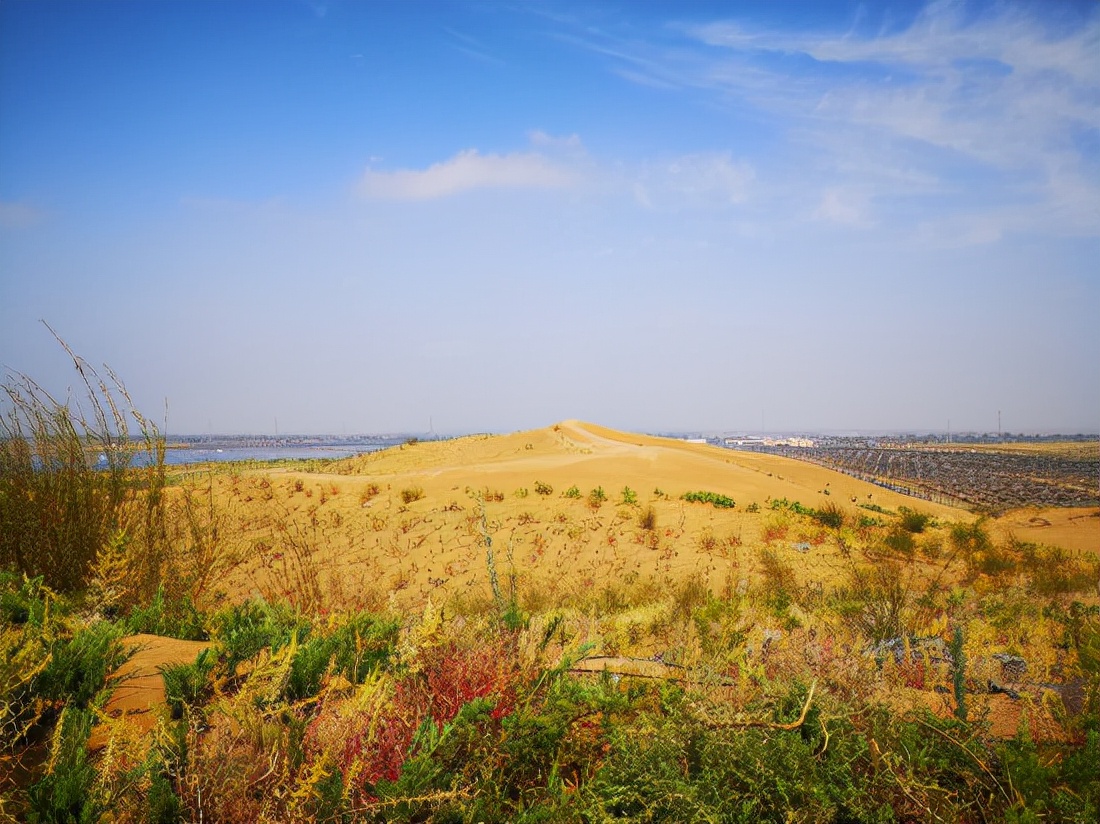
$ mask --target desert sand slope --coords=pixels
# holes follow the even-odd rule
[[[657,487],[676,498],[685,491],[703,489],[730,495],[741,505],[784,497],[813,507],[831,499],[841,503],[873,502],[891,508],[919,503],[920,510],[953,520],[967,518],[965,511],[913,499],[821,467],[774,455],[734,451],[671,439],[621,432],[570,419],[548,428],[502,436],[471,436],[450,441],[421,443],[399,447],[353,460],[346,465],[354,472],[389,481],[416,481],[427,491],[448,491],[461,482],[461,487],[495,484],[510,493],[515,483],[527,488],[537,479],[563,489],[575,483],[583,492],[601,484],[611,497],[625,485],[644,495]]]
[[[260,470],[219,476],[216,495],[223,504],[221,535],[236,535],[235,566],[218,580],[213,595],[219,602],[257,596],[295,601],[304,607],[412,607],[423,601],[490,597],[486,536],[490,537],[500,581],[514,573],[518,588],[548,604],[611,586],[674,585],[690,576],[701,576],[714,591],[745,584],[767,547],[786,556],[805,579],[829,580],[840,566],[837,536],[810,519],[773,511],[770,503],[784,499],[814,508],[833,502],[856,524],[868,505],[894,511],[903,506],[918,508],[944,523],[973,520],[971,513],[910,498],[821,467],[778,456],[739,452],[670,439],[624,433],[577,421],[564,421],[551,427],[501,436],[471,436],[448,441],[415,443],[337,463],[326,473]],[[736,500],[735,510],[682,501],[688,491],[711,491]],[[590,502],[589,493],[602,487],[604,501]]]

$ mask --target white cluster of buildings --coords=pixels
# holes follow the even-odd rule
[[[723,441],[727,447],[757,447],[788,446],[804,448],[811,448],[815,446],[815,441],[811,439],[800,437],[777,438],[744,437],[742,438],[727,438]]]

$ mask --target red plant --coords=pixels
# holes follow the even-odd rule
[[[788,526],[784,525],[770,525],[764,528],[763,537],[764,543],[770,543],[775,540],[781,539],[787,536]]]
[[[431,719],[440,730],[454,719],[465,705],[478,698],[495,698],[495,705],[490,715],[497,722],[515,710],[518,679],[507,638],[477,648],[460,647],[453,642],[421,652],[419,672],[405,676],[396,684],[392,700],[376,714],[363,712],[350,719],[345,729],[337,731],[344,737],[344,746],[339,758],[340,769],[346,774],[352,763],[358,761],[361,768],[359,779],[367,791],[379,781],[397,781],[417,731],[426,719]],[[311,727],[307,737],[307,749],[317,749],[315,742],[333,732],[331,721],[324,723],[321,716]]]

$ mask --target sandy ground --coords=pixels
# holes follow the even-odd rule
[[[620,432],[577,421],[566,421],[547,428],[501,436],[472,436],[446,441],[410,444],[337,463],[328,474],[306,473],[294,469],[258,470],[215,476],[221,533],[235,560],[209,589],[215,603],[257,596],[295,601],[307,608],[415,607],[426,599],[491,598],[485,536],[490,537],[499,584],[513,573],[518,587],[545,605],[597,588],[654,583],[664,585],[697,574],[715,591],[744,585],[765,546],[792,564],[803,579],[830,580],[843,564],[835,535],[811,522],[772,511],[770,503],[783,498],[815,509],[831,502],[843,508],[851,523],[877,515],[865,507],[912,508],[931,515],[941,525],[974,520],[970,512],[905,496],[828,469],[787,458]],[[1078,551],[1100,550],[1100,517],[1090,510],[1029,510],[1011,512],[989,525],[992,532]],[[737,501],[734,511],[684,502],[680,495],[693,489],[717,492]],[[585,499],[595,487],[603,488],[607,501],[595,509]],[[922,544],[947,541],[945,528],[918,537]],[[657,528],[644,530],[639,517],[652,506]],[[636,505],[621,504],[624,486],[636,493]],[[567,498],[563,493],[575,485],[581,498]],[[538,495],[536,484],[552,487],[552,494]]]
[[[1012,536],[1021,541],[1061,547],[1068,550],[1100,554],[1100,508],[1041,508],[1029,507],[1009,511],[994,523],[1002,537]]]
[[[486,537],[490,539],[497,585],[505,594],[513,581],[528,610],[548,609],[633,587],[667,593],[693,578],[719,593],[745,589],[759,572],[764,548],[792,569],[800,582],[829,585],[847,566],[836,532],[771,509],[770,502],[783,498],[815,509],[834,502],[854,524],[860,517],[878,517],[868,506],[894,511],[905,506],[931,515],[940,526],[918,537],[922,549],[945,543],[948,525],[975,519],[963,510],[910,498],[819,466],[781,457],[619,432],[574,420],[545,428],[502,436],[473,436],[447,441],[411,444],[340,462],[324,475],[292,469],[225,471],[210,475],[223,557],[208,590],[209,606],[261,596],[273,601],[288,599],[308,611],[385,607],[414,612],[430,599],[437,604],[485,603],[493,597]],[[205,644],[140,635],[126,640],[136,652],[117,674],[123,679],[106,709],[109,717],[130,719],[144,732],[151,728],[164,695],[159,666],[192,661]],[[1025,509],[1010,512],[990,524],[994,534],[1080,551],[1100,552],[1100,518],[1096,510]],[[663,665],[613,657],[583,663],[582,668],[662,677]],[[1019,711],[1000,696],[990,696],[986,710],[1007,735],[1019,724]],[[696,490],[718,492],[737,501],[733,511],[681,501],[682,493]],[[608,500],[594,508],[586,499],[593,488],[602,487]],[[636,493],[637,504],[621,503],[624,486]],[[651,507],[656,525],[645,529],[640,517]],[[102,727],[93,737],[93,747],[104,743]],[[552,487],[551,494],[538,494],[536,484]],[[576,485],[580,498],[563,496]]]
[[[143,735],[151,730],[156,721],[157,712],[165,703],[164,683],[160,671],[162,667],[193,662],[200,651],[210,646],[209,642],[185,641],[148,634],[139,634],[123,639],[124,648],[134,654],[113,674],[119,682],[105,708],[105,714],[112,719],[124,717]],[[93,730],[88,749],[96,751],[106,744],[108,736],[103,724]]]

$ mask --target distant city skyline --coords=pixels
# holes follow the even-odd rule
[[[0,1],[0,368],[26,373],[62,398],[75,381],[72,365],[39,320],[46,320],[89,363],[110,365],[125,381],[138,407],[172,433],[285,433],[508,432],[575,418],[630,431],[875,432],[997,432],[1037,433],[1100,432],[1100,5],[1093,2],[646,2],[268,2]]]

